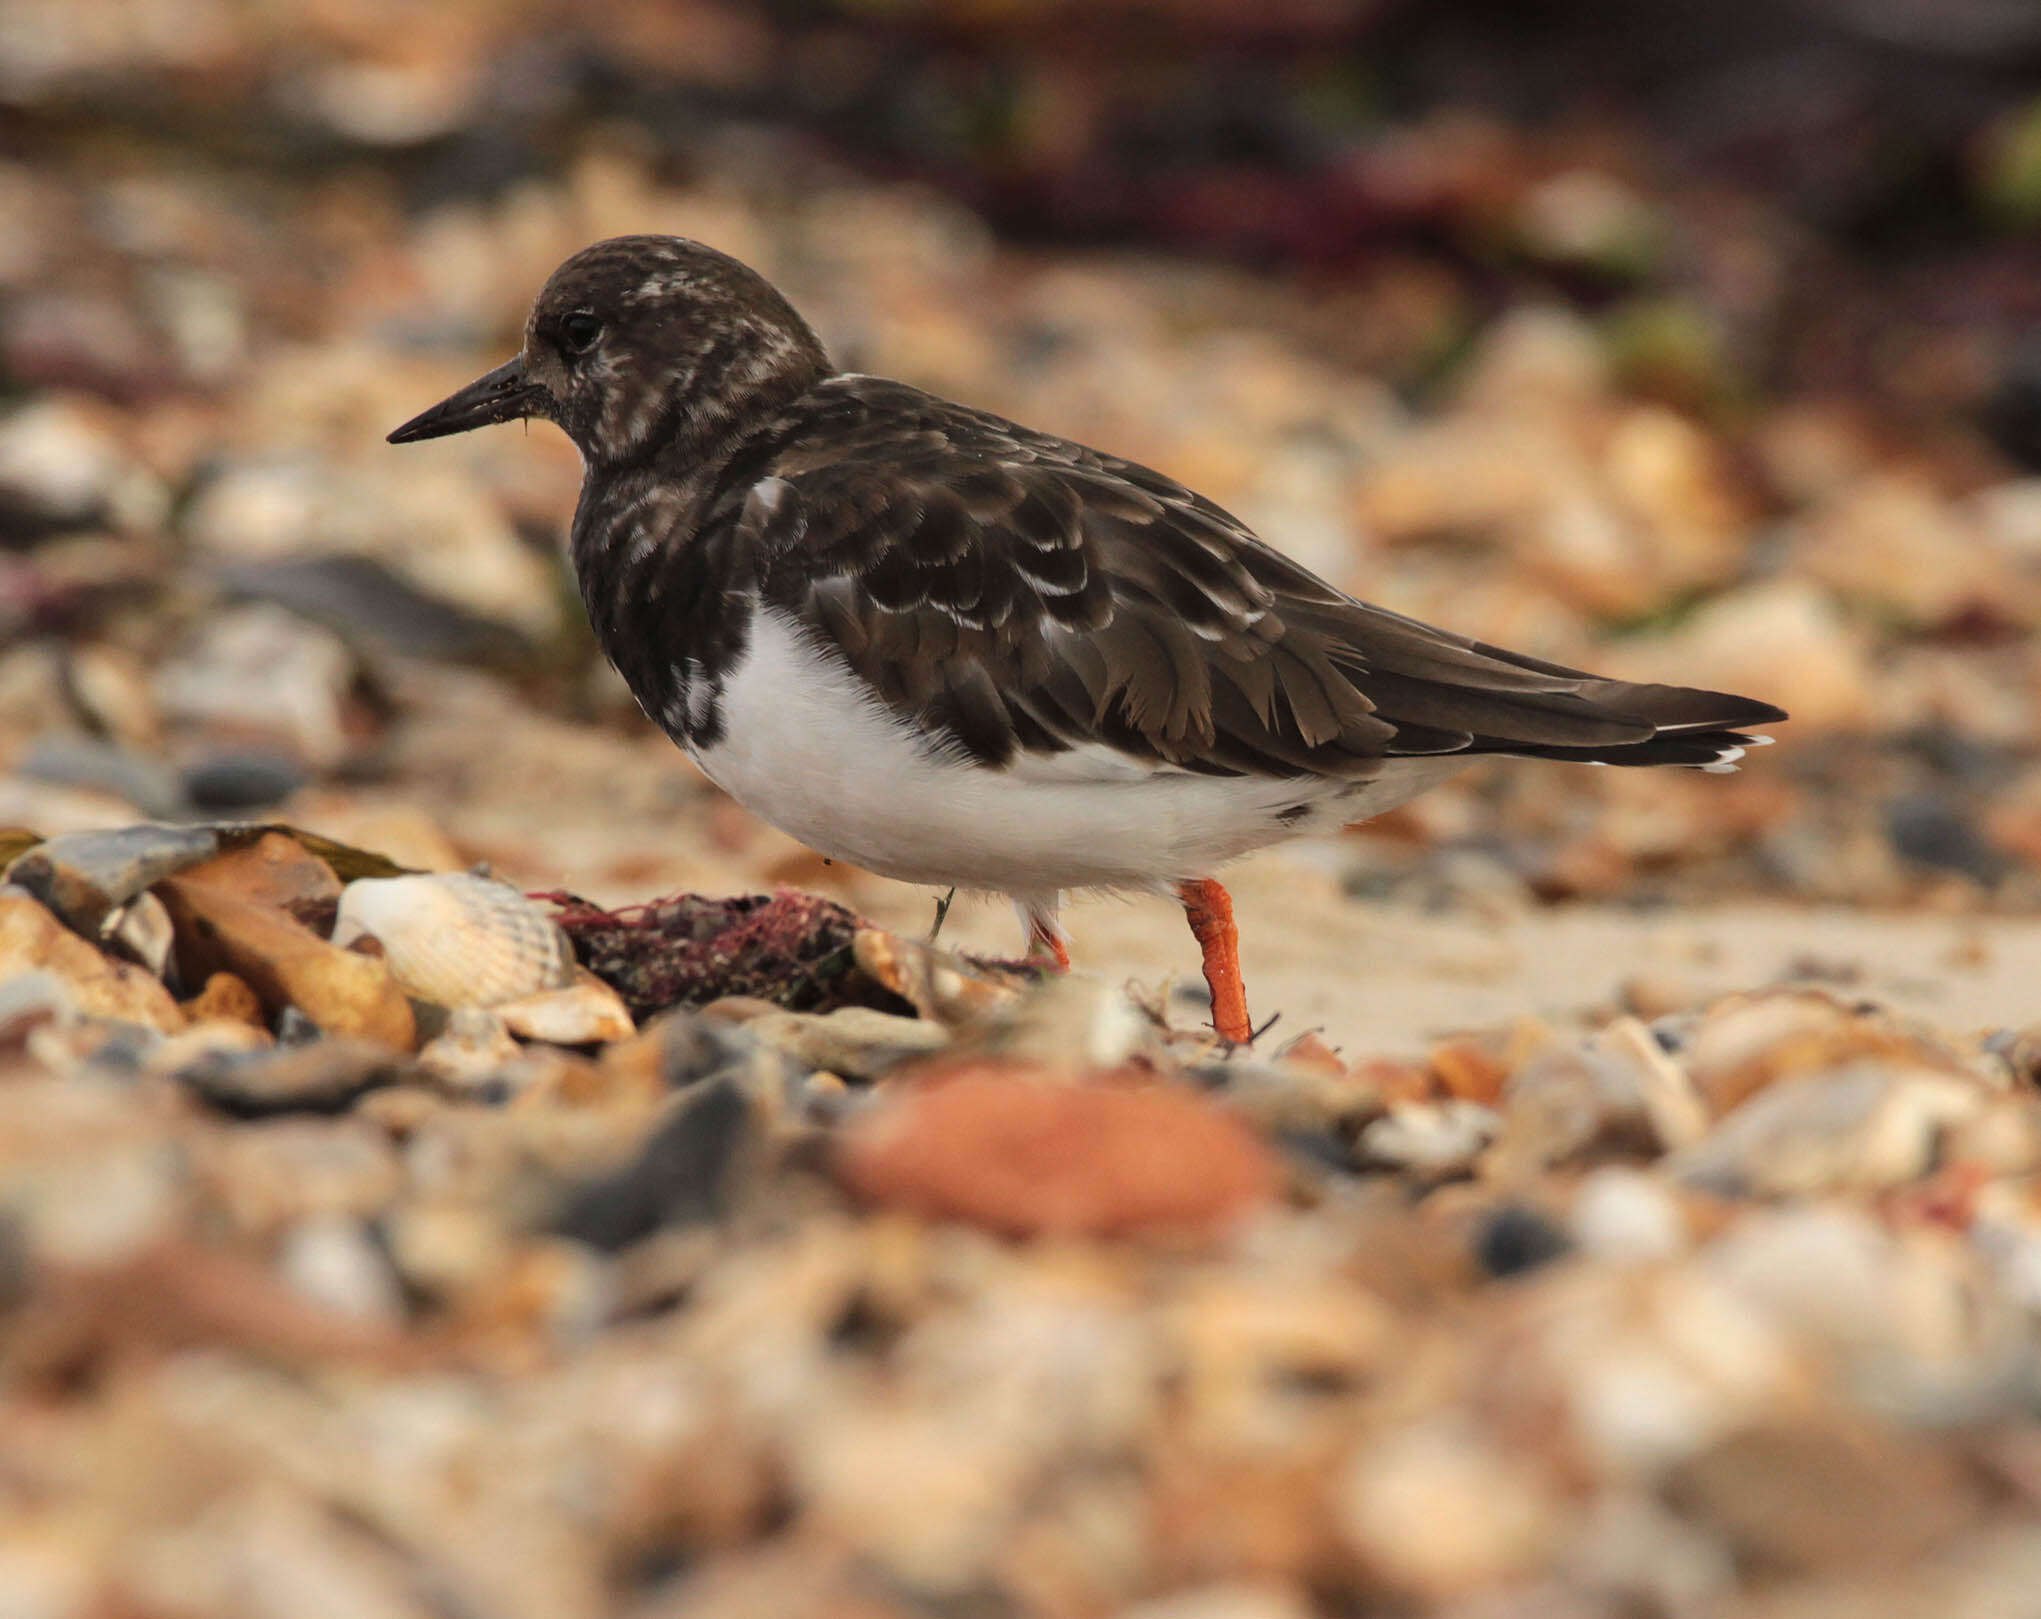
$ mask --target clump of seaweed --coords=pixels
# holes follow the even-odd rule
[[[863,970],[853,957],[852,942],[862,923],[848,908],[811,894],[782,889],[773,894],[724,897],[679,894],[610,911],[565,891],[532,894],[559,907],[555,920],[568,936],[579,962],[617,991],[637,1021],[677,1005],[699,1005],[731,994],[756,997],[790,1010],[823,1012],[846,1006],[862,1006],[911,1015],[914,1008]]]

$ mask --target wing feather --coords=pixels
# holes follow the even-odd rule
[[[1368,778],[1386,755],[1522,750],[1641,763],[1666,751],[1638,747],[1663,731],[1700,734],[1783,716],[1764,703],[1679,688],[1627,686],[1489,646],[1353,600],[1264,544],[1225,511],[1161,474],[877,378],[838,377],[816,389],[765,464],[703,527],[726,523],[757,562],[756,587],[837,649],[885,702],[917,719],[943,744],[990,764],[1102,743],[1149,767],[1227,774]]]

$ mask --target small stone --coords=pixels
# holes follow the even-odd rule
[[[312,559],[382,565],[429,598],[542,640],[556,631],[561,607],[553,576],[544,561],[518,538],[501,506],[452,461],[394,478],[326,461],[281,459],[232,465],[197,492],[181,524],[200,550],[244,568]]]
[[[194,1024],[218,1021],[239,1022],[267,1032],[267,1025],[260,999],[245,982],[231,973],[215,972],[208,976],[199,994],[183,1004],[186,1015]]]
[[[388,1136],[360,1118],[299,1115],[257,1118],[206,1131],[193,1139],[190,1158],[217,1240],[232,1234],[269,1247],[294,1225],[311,1217],[337,1216],[369,1221],[387,1216],[408,1188],[405,1168]]]
[[[917,1018],[905,1018],[863,1007],[847,1007],[825,1014],[795,1013],[773,1009],[749,1020],[744,1028],[760,1043],[811,1069],[826,1069],[852,1079],[873,1081],[901,1064],[943,1049],[950,1043],[950,1032],[940,1024]]]
[[[719,1218],[731,1208],[743,1159],[756,1123],[755,1111],[742,1090],[729,1080],[702,1083],[684,1095],[670,1118],[656,1132],[633,1163],[574,1192],[551,1224],[555,1233],[609,1252],[621,1249],[663,1228]]]
[[[1508,1075],[1502,1064],[1478,1044],[1468,1039],[1441,1042],[1433,1048],[1428,1059],[1431,1071],[1449,1097],[1486,1106],[1495,1105]]]
[[[1594,1171],[1580,1183],[1569,1219],[1573,1238],[1588,1255],[1616,1263],[1640,1263],[1670,1258],[1687,1246],[1686,1223],[1675,1198],[1658,1178],[1630,1169],[1611,1165]]]
[[[1789,990],[1733,996],[1711,1006],[1689,1031],[1680,1054],[1681,1062],[1713,1114],[1725,1114],[1778,1080],[1861,1056],[1893,1054],[1908,1050],[1908,1042],[1883,1019],[1862,1016],[1823,990]]]
[[[162,879],[210,857],[219,847],[218,833],[206,828],[161,826],[145,823],[102,832],[78,832],[46,840],[16,858],[5,871],[5,880],[29,891],[67,924],[86,937],[95,937],[109,916],[129,900]]]
[[[43,1021],[28,1029],[24,1049],[31,1062],[53,1073],[76,1076],[93,1075],[112,1078],[131,1078],[145,1069],[167,1037],[141,1024],[87,1018],[73,1021]]]
[[[1237,1119],[1196,1094],[1171,1086],[1070,1085],[1046,1082],[1034,1072],[986,1065],[888,1097],[854,1122],[839,1140],[836,1167],[853,1192],[873,1203],[937,1218],[963,1219],[1011,1234],[1116,1234],[1149,1230],[1213,1232],[1273,1200],[1281,1182],[1278,1164],[1260,1140]]]
[[[189,869],[183,874],[193,881],[211,882],[234,891],[240,898],[281,910],[332,905],[341,895],[341,884],[329,866],[284,832],[265,831],[251,841],[241,841]]]
[[[1853,482],[1814,512],[1796,558],[1802,576],[1842,597],[1863,602],[1910,625],[1933,628],[1977,611],[2029,627],[2035,620],[2036,592],[2025,574],[2007,568],[1978,525],[1920,474],[1880,472]],[[1778,700],[1793,712],[1790,695]]]
[[[1792,714],[1795,735],[1874,724],[1874,678],[1864,636],[1845,620],[1829,594],[1807,581],[1783,577],[1777,581],[1740,587],[1714,597],[1671,631],[1637,642],[1604,660],[1607,673],[1634,680],[1664,680],[1716,690],[1760,693]]]
[[[237,1118],[260,1118],[289,1113],[342,1113],[367,1091],[405,1079],[411,1070],[384,1045],[341,1038],[328,1038],[305,1044],[241,1050],[212,1041],[195,1061],[174,1071],[177,1079],[214,1108]],[[239,1025],[212,1025],[217,1030]]]
[[[1673,1152],[1700,1139],[1709,1126],[1708,1112],[1696,1086],[1683,1067],[1672,1060],[1650,1030],[1634,1017],[1621,1017],[1591,1039],[1590,1049],[1619,1063],[1634,1083],[1636,1103],[1659,1148]]]
[[[109,958],[65,926],[49,910],[21,889],[0,885],[0,981],[16,973],[47,972],[61,982],[72,1005],[85,1015],[136,1023],[164,1033],[184,1027],[186,1018],[159,981],[143,967]]]
[[[129,901],[106,919],[100,935],[161,980],[167,972],[174,943],[174,929],[166,908],[156,896],[145,891]]]
[[[1142,1601],[1122,1610],[1117,1619],[1311,1619],[1313,1609],[1302,1591],[1292,1586],[1260,1583],[1209,1584]]]
[[[1668,1496],[1684,1513],[1712,1526],[1738,1557],[1792,1574],[1912,1567],[1960,1534],[1983,1510],[1977,1488],[1953,1453],[1861,1424],[1831,1420],[1767,1424],[1728,1437],[1682,1466],[1668,1482]]]
[[[141,530],[161,524],[170,498],[159,482],[133,461],[108,428],[107,418],[78,401],[45,397],[0,418],[0,519],[17,533],[35,534],[51,530],[103,525]]]
[[[1354,1155],[1363,1166],[1402,1169],[1425,1179],[1440,1180],[1471,1174],[1477,1162],[1502,1131],[1503,1119],[1492,1109],[1470,1101],[1393,1103],[1385,1114],[1362,1129]]]
[[[300,1297],[339,1316],[387,1326],[400,1326],[406,1316],[401,1292],[386,1260],[359,1220],[325,1214],[297,1222],[284,1236],[278,1263],[283,1278]]]
[[[231,1064],[253,1053],[270,1051],[276,1044],[266,1028],[237,1019],[200,1019],[194,1016],[189,1027],[167,1037],[149,1055],[147,1065],[150,1072],[174,1077],[184,1071]]]
[[[1284,1045],[1276,1054],[1276,1061],[1322,1076],[1345,1077],[1346,1063],[1317,1031],[1309,1031]]]
[[[201,815],[244,815],[275,806],[307,783],[305,768],[294,760],[277,753],[251,749],[215,753],[184,768],[177,779],[182,799]]]
[[[1603,275],[1627,279],[1647,274],[1662,250],[1667,231],[1650,202],[1615,175],[1582,166],[1561,171],[1527,188],[1519,199],[1514,222],[1526,250],[1538,258],[1593,270]]]
[[[1358,1451],[1338,1486],[1336,1505],[1343,1538],[1378,1576],[1392,1585],[1435,1600],[1473,1591],[1528,1572],[1538,1564],[1559,1528],[1558,1501],[1533,1465],[1501,1452],[1479,1433],[1446,1419],[1434,1419],[1373,1439]]]
[[[255,603],[210,616],[204,635],[157,667],[154,690],[166,716],[240,738],[270,737],[315,770],[329,770],[343,763],[356,749],[350,703],[363,674],[355,655],[338,635],[280,607]]]
[[[105,794],[120,800],[152,821],[177,817],[187,809],[169,766],[123,745],[62,733],[38,736],[18,760],[17,769],[22,777],[62,787]]]
[[[1155,1046],[1155,1021],[1138,1007],[1124,988],[1091,975],[1073,973],[1049,976],[1006,1005],[993,1012],[974,1031],[976,1047],[1011,1062],[1067,1071],[1103,1071],[1120,1067]]]
[[[47,969],[15,966],[0,974],[0,1048],[22,1043],[34,1031],[47,1025],[70,1023],[80,1015],[77,1003],[63,977]]]
[[[499,1011],[477,1007],[462,1007],[451,1011],[443,1031],[420,1049],[417,1060],[419,1071],[454,1095],[476,1095],[495,1082],[522,1053]]]
[[[1979,1115],[1985,1096],[1975,1082],[1928,1070],[1862,1060],[1831,1071],[1779,1082],[1737,1109],[1709,1137],[1677,1156],[1670,1167],[1685,1183],[1728,1196],[1793,1197],[1842,1190],[1867,1191],[1898,1187],[1925,1175],[1938,1160],[1945,1134]]]
[[[392,1261],[405,1286],[433,1300],[457,1299],[470,1293],[507,1268],[515,1252],[511,1233],[488,1209],[464,1204],[414,1202],[397,1209],[387,1220],[387,1239]]]
[[[1490,1211],[1480,1222],[1473,1241],[1474,1257],[1487,1274],[1500,1280],[1530,1272],[1565,1256],[1575,1246],[1568,1232],[1536,1209],[1512,1204]]]
[[[405,996],[383,962],[333,945],[283,911],[248,898],[224,883],[178,876],[163,883],[158,890],[178,927],[178,963],[185,982],[199,981],[217,971],[230,971],[253,988],[273,1017],[294,1008],[327,1033],[360,1038],[406,1052],[416,1045],[416,1022]]]
[[[910,1003],[923,1018],[946,1024],[971,1021],[1011,1004],[1023,990],[1020,984],[1007,982],[986,970],[977,969],[952,954],[880,930],[864,928],[854,933],[852,945],[855,962],[878,984]]]
[[[1618,998],[1625,1012],[1647,1024],[1661,1018],[1687,1011],[1704,998],[1700,989],[1690,981],[1669,974],[1652,973],[1635,975],[1624,980],[1618,990]]]
[[[630,1038],[637,1031],[625,1006],[615,991],[584,969],[576,969],[573,984],[495,1004],[493,1010],[510,1032],[522,1038],[562,1045],[608,1044]]]

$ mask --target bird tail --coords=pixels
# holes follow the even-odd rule
[[[1729,773],[1748,749],[1769,745],[1773,738],[1743,728],[1786,720],[1785,711],[1755,699],[1692,688],[1638,684],[1609,680],[1589,680],[1579,694],[1599,707],[1655,726],[1655,734],[1641,740],[1595,746],[1569,746],[1510,743],[1500,749],[1515,755],[1626,767],[1672,765]]]

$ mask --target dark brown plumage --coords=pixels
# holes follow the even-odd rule
[[[835,373],[814,334],[769,283],[727,256],[676,238],[628,237],[597,244],[561,266],[536,300],[521,356],[391,434],[398,443],[533,414],[558,422],[580,448],[588,469],[570,549],[596,635],[647,711],[711,770],[732,752],[726,688],[740,669],[765,667],[755,636],[785,628],[820,686],[851,676],[855,701],[892,716],[932,768],[965,763],[992,781],[1114,786],[1195,778],[1298,786],[1238,793],[1239,835],[1213,833],[1197,848],[1239,852],[1340,812],[1387,808],[1399,769],[1417,786],[1437,777],[1415,762],[1500,753],[1624,765],[1717,763],[1753,740],[1740,729],[1784,718],[1771,704],[1727,694],[1608,680],[1471,641],[1348,597],[1262,542],[1229,514],[1164,474],[887,380]],[[979,871],[965,835],[947,863],[887,856],[884,838],[846,832],[838,853],[905,876],[1007,887],[1051,939],[1054,891],[1120,869],[1043,857],[1038,884],[989,849]],[[1151,870],[1130,853],[1128,868],[1153,881],[1204,878],[1158,844]],[[825,845],[829,826],[788,826]],[[820,766],[788,756],[786,772]]]

